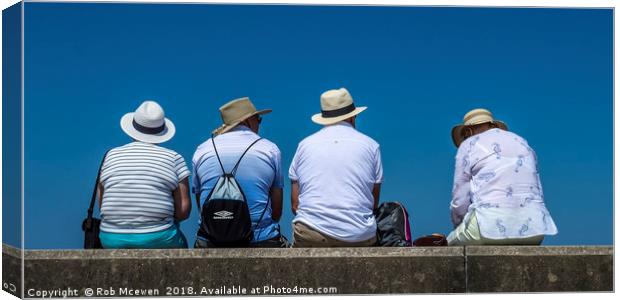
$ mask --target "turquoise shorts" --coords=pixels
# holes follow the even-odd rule
[[[180,230],[177,224],[175,224],[168,229],[161,231],[150,233],[118,233],[100,232],[99,236],[103,247],[107,249],[153,249],[176,248],[187,248],[188,246],[186,238]]]

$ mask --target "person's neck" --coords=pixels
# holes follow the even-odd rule
[[[350,127],[355,128],[355,125],[352,123],[348,121],[344,120],[333,124],[327,125],[325,127],[341,125],[342,126]]]
[[[475,131],[474,135],[483,133],[493,129],[496,129],[496,127],[487,127],[487,128],[476,130],[476,133]]]
[[[252,131],[251,128],[244,124],[238,124],[238,125],[231,129],[229,132],[238,131]]]

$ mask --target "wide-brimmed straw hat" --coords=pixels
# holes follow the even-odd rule
[[[236,99],[232,100],[219,108],[223,124],[212,132],[215,135],[222,134],[230,130],[245,120],[255,115],[259,115],[266,114],[273,111],[270,109],[257,110],[253,104],[248,97],[243,97]]]
[[[312,116],[312,121],[321,125],[330,125],[345,120],[358,114],[367,109],[367,107],[356,107],[354,104],[353,99],[348,90],[344,88],[333,90],[329,90],[323,93],[320,98],[321,108],[321,112]]]
[[[463,129],[468,126],[481,124],[486,123],[491,123],[495,124],[500,128],[507,131],[507,126],[504,122],[494,119],[492,114],[489,110],[478,108],[479,109],[474,109],[465,114],[463,118],[463,124],[459,124],[453,127],[451,132],[453,141],[458,148],[464,139],[463,133]]]
[[[122,130],[131,137],[139,141],[156,144],[165,142],[171,139],[175,133],[175,126],[169,119],[165,118],[164,110],[162,108],[159,104],[153,101],[145,101],[133,112],[127,113],[121,118],[120,123]]]

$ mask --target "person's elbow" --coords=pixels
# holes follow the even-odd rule
[[[456,205],[455,202],[452,202],[450,207],[451,211],[451,219],[453,224],[455,228],[462,223],[466,210],[467,212],[468,204],[467,206],[461,205]]]
[[[191,211],[191,207],[189,204],[189,200],[187,204],[182,206],[180,210],[175,213],[175,220],[178,221],[183,221],[189,218]]]
[[[295,196],[292,197],[291,206],[291,210],[294,216],[295,215],[297,214],[298,207],[298,203],[299,205],[298,199],[295,194]]]
[[[176,214],[175,215],[175,220],[179,222],[182,221],[183,221],[189,218],[189,212],[180,212]]]
[[[189,192],[189,182],[188,178],[184,178],[179,184],[178,188],[172,192],[172,196],[174,203],[174,216],[176,221],[181,221],[185,220],[189,217],[191,209],[191,198]]]
[[[281,188],[272,188],[270,192],[271,208],[271,217],[275,222],[279,221],[282,215],[283,201],[283,189]]]
[[[277,205],[272,205],[272,211],[271,218],[278,223],[282,215],[282,203],[281,199]]]
[[[299,186],[298,181],[294,180],[291,180],[291,198],[290,196],[291,204],[291,210],[293,214],[294,215],[298,214],[297,213],[299,201]]]
[[[278,211],[273,211],[272,216],[271,216],[274,221],[279,222],[280,219],[282,215],[282,211],[280,210]]]
[[[381,183],[375,183],[372,190],[373,200],[373,210],[379,209],[378,208],[380,199],[381,187]]]
[[[458,215],[453,213],[452,216],[452,221],[454,228],[458,227],[462,222],[463,218],[462,217]]]

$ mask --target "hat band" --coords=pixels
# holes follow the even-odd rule
[[[324,110],[321,111],[322,117],[326,118],[330,118],[337,117],[347,114],[354,111],[355,107],[354,103],[339,109],[326,111]]]
[[[154,127],[146,127],[139,124],[133,118],[132,123],[133,127],[138,131],[145,134],[158,134],[164,131],[165,127],[165,123],[158,127],[152,128]]]

